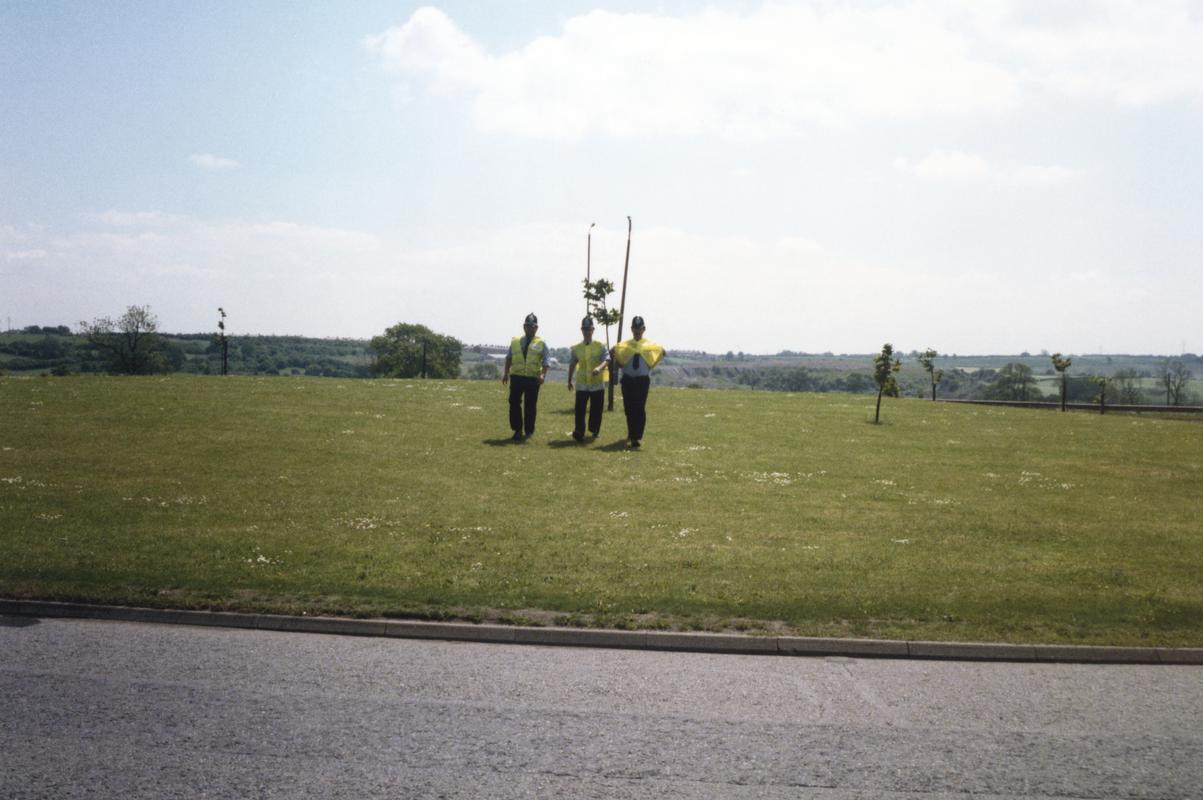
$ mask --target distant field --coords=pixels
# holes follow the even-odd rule
[[[570,395],[558,381],[543,391],[538,434],[523,446],[509,443],[503,388],[495,382],[171,376],[167,378],[0,378],[0,595],[149,605],[364,615],[411,615],[590,625],[725,629],[948,640],[1203,645],[1203,552],[1199,548],[1203,489],[1203,423],[1119,414],[1099,415],[885,400],[882,425],[872,425],[872,396],[653,388],[645,450],[624,449],[622,411],[607,415],[600,442],[580,447],[567,438]]]

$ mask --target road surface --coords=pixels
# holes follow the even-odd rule
[[[988,663],[718,655],[403,640],[10,616],[0,618],[0,798],[545,798],[992,798],[1203,798],[1203,667]]]

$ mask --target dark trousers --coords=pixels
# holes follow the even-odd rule
[[[627,421],[628,433],[628,438],[634,440],[642,440],[646,423],[646,404],[650,388],[650,377],[625,377],[621,378],[621,384],[624,412]]]
[[[524,432],[526,436],[530,436],[534,433],[540,384],[537,377],[510,375],[509,418],[511,430],[518,432]]]
[[[575,396],[575,418],[574,435],[583,435],[585,431],[586,410],[588,407],[588,430],[595,437],[599,435],[600,431],[605,393],[604,389],[600,391],[576,391]]]

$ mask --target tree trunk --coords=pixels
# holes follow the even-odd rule
[[[882,396],[884,389],[879,389],[876,406],[875,417],[875,424],[879,424],[880,407]]]

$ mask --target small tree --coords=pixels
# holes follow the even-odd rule
[[[171,367],[163,352],[163,342],[157,333],[158,321],[148,306],[130,306],[122,316],[116,320],[106,317],[79,323],[80,334],[101,353],[109,371],[118,374],[142,375],[169,372]]]
[[[1066,411],[1067,390],[1066,375],[1066,371],[1072,363],[1072,359],[1068,357],[1064,357],[1058,352],[1051,355],[1051,359],[1054,369],[1060,374],[1060,390],[1061,408],[1062,412]]]
[[[599,278],[597,281],[583,280],[583,292],[588,313],[594,320],[596,324],[602,325],[605,329],[605,345],[608,353],[610,349],[610,327],[619,323],[620,319],[620,311],[608,308],[607,297],[614,292],[614,287],[611,281]],[[614,402],[614,386],[617,370],[612,367],[610,371],[611,379],[608,385],[608,410],[613,412]]]
[[[929,348],[918,357],[920,362],[923,367],[929,374],[931,385],[931,399],[935,401],[937,385],[942,378],[943,374],[942,370],[935,368],[933,360],[939,356],[938,352]]]
[[[1109,376],[1097,375],[1092,375],[1089,380],[1098,387],[1098,392],[1095,399],[1099,403],[1100,409],[1100,414],[1105,414],[1107,386],[1113,381]]]
[[[223,308],[219,307],[218,309],[220,316],[218,324],[218,333],[216,337],[216,341],[220,349],[222,361],[221,374],[228,375],[228,341],[225,332],[225,319],[227,315]]]
[[[369,346],[377,355],[371,371],[377,376],[408,378],[419,376],[437,378],[454,378],[459,376],[463,343],[453,337],[436,334],[425,326],[416,324],[398,323],[372,339]]]
[[[1181,360],[1175,359],[1166,361],[1161,371],[1160,378],[1166,390],[1166,405],[1180,405],[1184,402],[1187,387],[1192,376],[1191,372]]]
[[[883,346],[881,353],[874,357],[874,376],[878,391],[875,414],[875,424],[879,424],[881,401],[884,394],[895,398],[899,395],[898,385],[894,376],[901,368],[901,361],[894,357],[892,344],[886,342]]]

